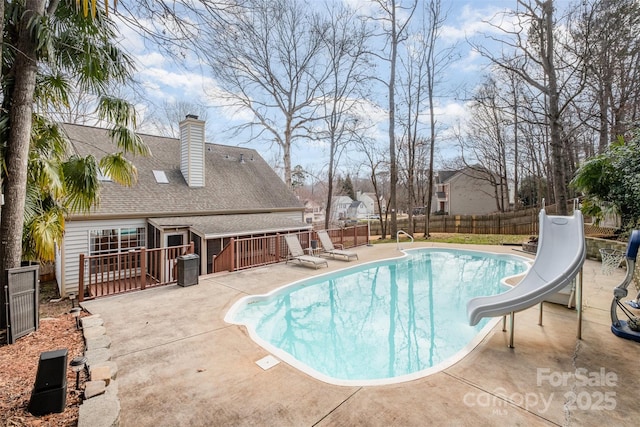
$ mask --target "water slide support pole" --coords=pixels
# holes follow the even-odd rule
[[[514,348],[514,324],[515,312],[511,312],[510,315],[510,333],[509,344],[509,348]]]
[[[543,301],[541,301],[539,307],[539,318],[538,325],[541,326],[542,326],[543,322]]]
[[[576,307],[578,318],[577,335],[577,339],[582,340],[582,298],[583,276],[583,268],[581,268],[579,273],[579,277],[578,282],[576,288]]]

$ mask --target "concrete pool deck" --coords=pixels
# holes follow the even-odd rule
[[[83,308],[101,316],[111,341],[111,356],[118,366],[118,390],[121,426],[225,426],[248,425],[281,426],[364,426],[483,425],[636,426],[640,415],[640,404],[637,399],[640,344],[614,336],[610,331],[609,310],[613,289],[624,278],[624,268],[609,276],[601,275],[601,263],[587,260],[584,267],[583,316],[582,340],[576,340],[577,312],[556,304],[544,304],[544,326],[538,326],[538,306],[515,314],[515,349],[507,348],[508,334],[503,332],[499,323],[469,355],[452,366],[430,376],[405,383],[381,386],[336,386],[316,380],[283,362],[265,371],[255,363],[269,353],[252,341],[244,327],[224,323],[225,313],[241,296],[263,294],[291,282],[373,260],[401,256],[394,243],[356,248],[360,261],[329,260],[329,267],[316,270],[290,263],[274,265],[240,272],[200,277],[200,284],[184,288],[174,285],[85,302]],[[433,243],[403,243],[403,248],[438,247],[470,249],[526,255],[507,246],[452,245]],[[630,296],[637,291],[630,285]]]

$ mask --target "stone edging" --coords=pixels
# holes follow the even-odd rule
[[[112,361],[110,349],[111,341],[103,324],[103,319],[97,314],[80,318],[85,344],[85,351],[84,355],[87,359],[86,367],[89,373],[89,381],[85,382],[84,399],[79,409],[78,427],[110,427],[119,425],[120,409],[120,402],[118,398],[118,391],[116,378],[118,369],[116,363]]]

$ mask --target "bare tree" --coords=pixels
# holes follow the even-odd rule
[[[364,155],[365,160],[362,165],[368,170],[368,178],[371,183],[380,215],[381,233],[381,238],[385,239],[387,235],[387,222],[389,211],[389,201],[387,198],[386,205],[383,205],[385,199],[384,195],[385,191],[389,191],[389,187],[387,181],[389,174],[389,164],[386,160],[387,154],[386,150],[381,150],[376,144],[375,140],[362,134],[356,141],[357,150]]]
[[[567,215],[567,201],[568,197],[567,184],[570,172],[566,169],[567,143],[566,133],[563,129],[564,116],[569,105],[584,87],[585,72],[583,65],[584,54],[568,48],[564,38],[567,33],[558,34],[553,0],[518,0],[519,11],[511,13],[516,20],[515,29],[500,29],[506,36],[495,40],[512,49],[508,52],[504,51],[502,57],[496,57],[486,48],[476,45],[476,49],[495,64],[516,75],[529,85],[544,95],[545,103],[544,113],[549,131],[549,140],[555,201],[558,205],[558,213]]]
[[[208,115],[208,110],[206,106],[184,101],[170,102],[165,101],[162,105],[149,113],[139,127],[142,129],[151,128],[157,134],[174,138],[178,138],[180,133],[179,128],[179,122],[183,120],[187,114],[197,115],[201,120],[207,121]]]
[[[425,44],[426,58],[425,65],[428,101],[429,119],[429,126],[430,130],[429,137],[428,192],[425,212],[424,237],[430,237],[429,224],[432,207],[432,202],[434,183],[434,154],[436,139],[436,120],[434,99],[436,87],[446,73],[446,69],[450,66],[457,56],[454,52],[456,46],[450,46],[442,47],[438,46],[440,40],[441,32],[447,18],[447,13],[442,10],[441,0],[431,0],[428,4],[427,8],[424,12],[428,18],[426,20]]]
[[[396,115],[395,95],[396,91],[396,68],[398,57],[398,48],[400,44],[407,36],[407,28],[416,9],[417,0],[411,1],[409,6],[401,6],[401,0],[374,0],[382,12],[381,16],[374,19],[379,21],[384,32],[385,42],[388,49],[387,56],[378,56],[389,63],[389,78],[383,82],[388,90],[388,120],[389,154],[390,184],[389,205],[391,213],[391,235],[397,235],[397,195],[398,169],[396,157],[396,135],[395,131]]]
[[[509,136],[507,132],[508,121],[505,112],[507,108],[498,94],[501,89],[495,80],[489,78],[478,91],[473,102],[470,107],[470,113],[466,129],[466,134],[460,138],[461,158],[462,166],[474,170],[477,177],[488,181],[494,189],[494,196],[496,203],[496,211],[505,212],[509,206],[509,171],[515,169],[509,150]]]
[[[231,18],[246,11],[250,4],[251,0],[178,0],[172,1],[139,0],[131,2],[118,2],[119,19],[126,25],[152,43],[169,58],[173,58],[178,65],[184,65],[186,57],[190,55],[201,57],[211,46],[207,44],[211,33],[225,28]]]
[[[325,228],[329,228],[332,205],[334,175],[342,153],[349,143],[361,132],[362,121],[358,117],[358,108],[370,66],[366,44],[369,36],[364,22],[358,19],[354,11],[346,8],[335,6],[327,6],[329,25],[322,40],[329,65],[328,76],[325,82],[320,88],[319,108],[323,126],[317,137],[328,142],[329,150],[329,160],[327,166],[327,193],[325,223]]]
[[[246,131],[251,132],[251,139],[258,139],[277,144],[282,150],[285,182],[291,186],[291,150],[294,143],[309,136],[311,123],[317,119],[318,96],[329,75],[330,68],[323,54],[324,42],[329,25],[302,2],[290,0],[252,0],[245,3],[246,7],[243,12],[229,16],[223,27],[213,29],[207,37],[208,50],[201,52],[222,89],[216,96],[224,102],[239,111],[252,113],[252,120],[238,125],[234,128],[236,134]]]
[[[576,104],[576,112],[581,118],[580,123],[581,127],[588,126],[597,132],[597,152],[601,153],[619,136],[629,136],[630,130],[638,120],[638,99],[640,95],[640,39],[638,35],[640,31],[640,4],[633,0],[593,0],[583,3],[576,13],[576,24],[573,29],[574,37],[586,52],[587,86],[586,95]]]

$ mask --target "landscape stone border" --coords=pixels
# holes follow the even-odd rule
[[[118,397],[117,376],[118,368],[116,363],[111,360],[111,353],[110,349],[111,341],[106,331],[103,320],[100,315],[96,314],[80,318],[85,346],[84,355],[87,359],[86,368],[89,373],[89,379],[84,386],[84,399],[79,408],[78,427],[113,427],[119,425],[120,409],[120,402]]]

